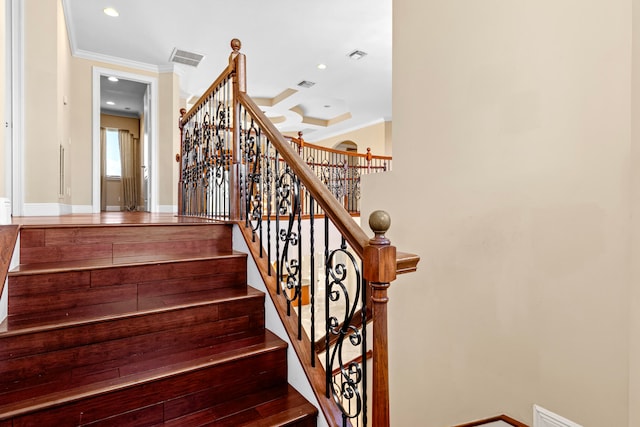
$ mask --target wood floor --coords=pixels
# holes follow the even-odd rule
[[[139,224],[168,224],[191,223],[203,223],[218,222],[212,219],[188,217],[181,217],[174,214],[164,213],[134,212],[105,212],[98,214],[76,214],[57,216],[50,216],[12,217],[12,224],[28,226],[32,225],[41,226],[54,225],[58,226],[69,225],[116,225]]]

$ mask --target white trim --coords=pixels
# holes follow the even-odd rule
[[[79,58],[103,63],[111,65],[116,65],[139,70],[152,72],[156,73],[165,72],[160,69],[173,71],[173,66],[171,65],[159,67],[153,64],[130,60],[118,57],[96,53],[79,49],[77,49],[73,52],[73,56]]]
[[[533,427],[582,427],[581,425],[567,419],[535,404],[533,407]]]
[[[121,207],[118,205],[107,205],[106,207],[106,211],[109,212],[121,211]]]
[[[4,81],[0,82],[5,88],[4,95],[4,99],[0,101],[3,103],[4,113],[4,117],[0,118],[0,124],[4,137],[4,160],[3,164],[4,170],[4,189],[2,189],[5,197],[11,200],[12,184],[12,178],[11,174],[12,170],[11,164],[12,154],[11,148],[12,106],[12,74],[11,70],[12,58],[12,24],[11,1],[5,1],[0,7],[4,7],[4,26],[0,30],[4,32],[4,56],[3,61],[4,71]]]
[[[72,205],[72,213],[75,214],[89,214],[93,213],[93,209],[92,205]]]
[[[103,75],[115,76],[121,79],[130,80],[149,84],[151,101],[150,109],[151,113],[151,139],[150,144],[151,156],[151,165],[149,165],[149,170],[151,185],[150,203],[149,204],[151,212],[158,212],[158,169],[159,165],[158,158],[159,135],[158,110],[159,87],[158,78],[127,72],[94,66],[92,71],[93,75],[92,88],[93,88],[92,99],[92,148],[93,152],[92,159],[92,213],[100,213],[100,76]]]
[[[77,46],[75,33],[75,29],[71,23],[73,22],[72,15],[72,9],[69,4],[69,0],[62,0],[62,4],[66,27],[69,40],[70,47],[72,55],[77,51]]]
[[[178,205],[159,205],[158,208],[157,212],[162,213],[170,213],[177,214],[178,211],[177,206]]]
[[[61,203],[60,204],[60,215],[67,215],[72,214],[72,205]]]
[[[11,143],[11,160],[12,164],[11,173],[11,192],[12,212],[14,216],[23,216],[25,211],[24,196],[25,171],[24,162],[25,138],[24,113],[24,37],[23,0],[11,0],[11,56],[11,88],[12,92],[11,107],[12,120]]]
[[[24,211],[22,216],[58,216],[66,214],[71,213],[71,207],[68,205],[57,203],[24,203]]]

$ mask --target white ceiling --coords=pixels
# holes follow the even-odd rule
[[[279,126],[284,132],[304,130],[306,140],[314,141],[384,120],[391,120],[391,0],[329,0],[319,1],[297,0],[232,0],[225,2],[214,0],[63,0],[72,51],[75,56],[97,59],[159,72],[174,71],[180,75],[182,97],[200,96],[226,65],[231,50],[229,44],[232,37],[242,40],[242,51],[247,57],[247,91],[253,98],[272,98],[290,88],[298,91],[277,105],[265,109],[269,116],[285,116],[287,120]],[[198,68],[169,62],[170,53],[177,48],[206,55]],[[327,127],[301,123],[302,115],[289,110],[294,107],[306,117],[329,120],[349,112],[352,118]],[[348,59],[348,54],[356,49],[366,52],[368,56],[356,61]],[[114,7],[121,14],[116,19],[103,14],[104,7]],[[302,79],[316,82],[315,86],[307,89],[296,86]],[[319,62],[328,65],[325,70],[317,69]]]

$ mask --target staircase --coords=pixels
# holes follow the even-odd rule
[[[242,426],[316,426],[317,410],[287,383],[286,343],[264,328],[264,294],[246,284],[246,255],[232,250],[232,226],[226,223],[196,223],[111,225],[107,224],[28,226],[21,227],[20,266],[9,274],[9,317],[0,326],[0,427],[37,426]]]

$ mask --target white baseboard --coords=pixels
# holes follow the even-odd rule
[[[178,211],[177,206],[178,205],[158,205],[158,212],[161,213],[170,213],[177,214]]]
[[[533,410],[533,427],[583,427],[578,424],[552,412],[537,405],[534,405]]]
[[[93,209],[92,205],[72,205],[72,213],[75,214],[91,214],[93,213]]]
[[[66,209],[63,209],[63,205],[59,203],[24,203],[24,216],[58,216],[63,214]]]
[[[119,205],[117,206],[108,205],[107,207],[106,205],[106,211],[108,212],[121,211],[121,207]]]

